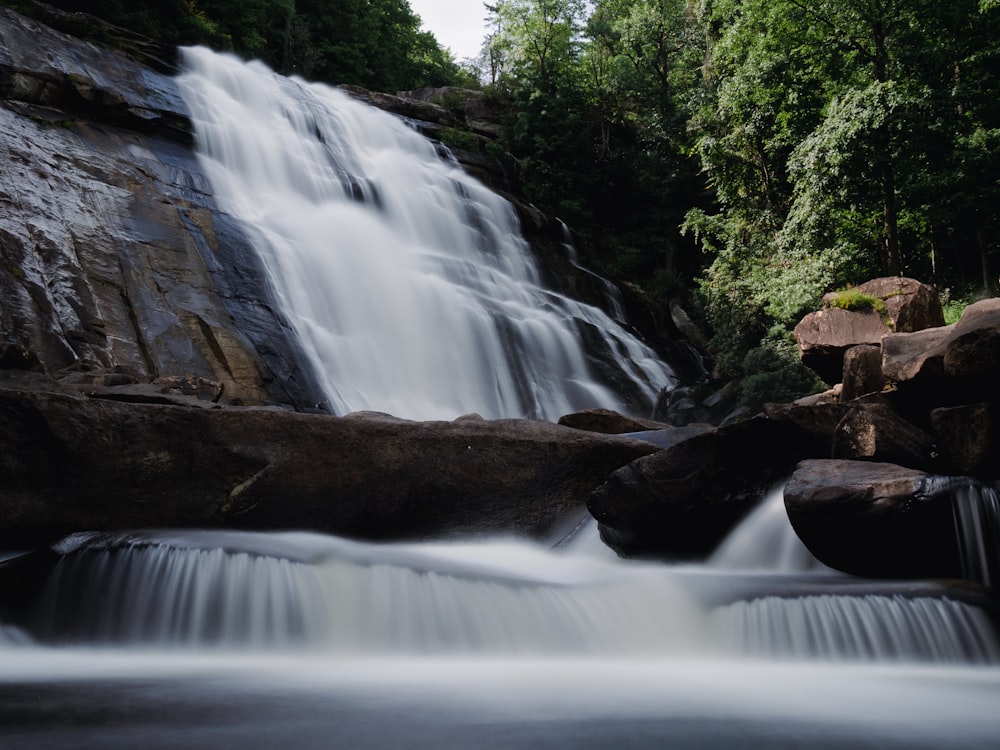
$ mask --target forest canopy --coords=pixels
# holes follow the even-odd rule
[[[711,348],[717,375],[742,381],[745,401],[792,397],[817,385],[799,366],[790,330],[825,294],[885,274],[905,274],[935,284],[946,300],[992,294],[997,282],[1000,194],[1000,3],[992,0],[497,0],[483,4],[486,21],[481,56],[473,65],[459,66],[402,0],[55,0],[63,9],[84,10],[169,43],[201,43],[263,60],[280,72],[388,91],[431,85],[481,85],[507,113],[501,148],[515,158],[527,199],[571,225],[588,262],[606,275],[641,286],[653,300],[684,299],[712,333]]]
[[[421,29],[421,21],[406,0],[49,0],[49,4],[72,12],[83,11],[168,44],[185,45],[201,44],[223,51],[232,51],[247,59],[260,59],[282,74],[296,74],[311,80],[353,84],[380,91],[391,91],[468,82],[468,78],[446,49],[442,48],[432,33]]]
[[[816,385],[798,364],[790,328],[827,293],[881,275],[906,274],[937,285],[944,296],[992,294],[996,283],[1000,215],[1000,10],[997,2],[970,0],[670,0],[501,0],[489,6],[492,25],[480,64],[482,76],[516,103],[516,127],[509,130],[510,148],[524,166],[526,186],[535,201],[563,216],[591,245],[605,272],[637,281],[654,293],[677,295],[691,289],[712,332],[717,373],[742,380],[745,401],[791,397]]]

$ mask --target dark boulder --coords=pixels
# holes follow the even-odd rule
[[[913,468],[928,468],[932,466],[935,453],[935,444],[931,436],[903,419],[887,403],[860,403],[852,405],[834,431],[832,457],[843,459],[863,459],[897,464]]]
[[[512,533],[539,536],[551,533],[571,517],[582,513],[589,493],[614,470],[657,449],[648,443],[527,420],[412,422],[374,413],[339,417],[240,407],[199,409],[88,398],[65,389],[43,375],[0,373],[0,543],[8,544],[80,530],[112,530],[149,527],[193,527],[253,529],[307,529],[371,539],[410,539],[456,535]]]
[[[813,555],[826,565],[854,575],[877,578],[959,578],[962,574],[954,523],[949,484],[924,472],[891,464],[875,462],[819,459],[803,461],[796,469],[784,491],[786,509],[794,530]]]
[[[599,523],[602,539],[622,556],[677,560],[699,559],[710,553],[733,527],[756,503],[764,491],[774,482],[787,474],[799,455],[799,431],[789,423],[760,417],[724,427],[700,430],[660,451],[639,459],[616,471],[591,496],[588,507]]]

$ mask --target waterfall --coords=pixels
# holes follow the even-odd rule
[[[730,532],[708,560],[708,565],[720,569],[788,572],[827,571],[831,570],[815,559],[795,533],[787,517],[783,495],[785,483],[781,483],[765,495],[758,507]]]
[[[953,481],[953,509],[964,578],[994,587],[1000,580],[1000,498],[996,487],[987,485],[968,479]]]
[[[371,545],[314,534],[203,533],[139,534],[79,543],[55,565],[30,632],[49,642],[194,649],[308,650],[349,655],[569,655],[592,658],[602,655],[656,657],[690,654],[873,661],[992,662],[1000,661],[1000,646],[986,613],[965,603],[925,596],[817,594],[789,596],[764,595],[713,606],[700,596],[706,586],[725,587],[726,578],[705,579],[704,572],[626,563],[515,541]]]
[[[322,383],[333,413],[375,409],[410,419],[450,419],[474,411],[488,418],[523,416],[550,419],[580,408],[597,407],[648,412],[658,390],[676,381],[668,366],[605,312],[544,288],[512,205],[476,181],[402,120],[357,101],[340,90],[278,76],[261,65],[195,48],[183,51],[187,71],[178,82],[191,111],[201,160],[221,207],[242,222],[261,257],[280,308]],[[600,382],[594,373],[609,366],[618,371]]]

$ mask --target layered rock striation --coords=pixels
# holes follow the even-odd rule
[[[117,52],[69,36],[0,7],[0,335],[0,365],[44,372],[121,371],[140,379],[187,375],[218,381],[228,402],[253,404],[276,403],[299,409],[312,408],[322,399],[279,315],[275,313],[259,262],[242,230],[216,205],[192,147],[187,114],[172,78]]]

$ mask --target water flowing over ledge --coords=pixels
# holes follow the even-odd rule
[[[129,648],[294,650],[344,655],[435,655],[621,657],[710,656],[880,662],[997,663],[1000,647],[988,614],[971,605],[924,594],[872,593],[848,594],[824,587],[831,576],[814,577],[808,595],[783,594],[782,587],[728,570],[636,564],[514,540],[376,545],[305,533],[163,532],[81,537],[63,543],[64,554],[51,573],[29,630],[44,642],[91,644]],[[772,594],[745,594],[754,587]]]
[[[627,411],[648,410],[658,390],[675,382],[669,367],[605,312],[545,289],[511,205],[472,178],[401,120],[352,99],[342,91],[278,76],[261,65],[195,48],[184,50],[186,72],[178,81],[192,114],[203,163],[221,205],[244,223],[263,259],[281,307],[319,375],[334,413],[372,409],[414,419],[450,419],[472,411],[488,418],[524,416],[551,420],[576,409],[598,407]],[[618,385],[596,380],[584,340],[589,338],[621,372]],[[625,404],[622,382],[646,404]]]

